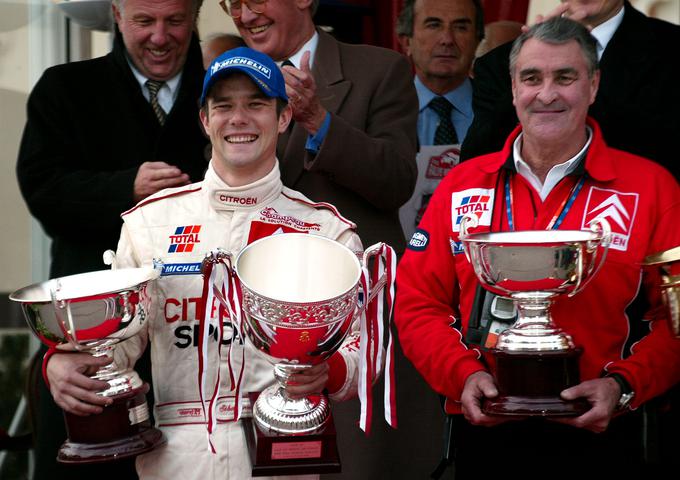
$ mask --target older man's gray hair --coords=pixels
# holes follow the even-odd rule
[[[543,42],[555,45],[562,45],[574,40],[578,43],[586,61],[588,68],[588,73],[591,78],[598,69],[597,46],[597,41],[590,33],[588,29],[581,24],[577,22],[564,17],[554,17],[550,19],[534,25],[526,32],[521,34],[514,42],[510,54],[510,75],[514,74],[517,59],[521,49],[527,40],[534,38]]]

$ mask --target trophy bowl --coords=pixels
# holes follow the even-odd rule
[[[668,318],[671,332],[675,337],[680,339],[680,246],[656,253],[645,258],[644,265],[659,267],[661,276],[661,283],[659,286],[664,304],[666,305],[668,312]]]
[[[591,230],[513,231],[469,234],[469,228],[476,226],[475,217],[466,217],[462,222],[460,240],[478,279],[485,288],[495,294],[512,298],[517,310],[517,321],[499,335],[493,353],[496,360],[496,380],[501,394],[495,399],[486,401],[483,410],[490,414],[519,415],[577,415],[590,409],[585,401],[565,402],[558,396],[562,390],[579,383],[578,358],[581,352],[568,333],[555,326],[550,315],[550,307],[555,298],[561,295],[573,296],[583,289],[603,264],[609,244],[610,230],[607,221],[596,219]]]
[[[11,300],[19,302],[28,324],[38,338],[49,347],[64,352],[85,352],[97,357],[106,356],[112,359],[111,363],[99,369],[91,378],[108,382],[109,387],[96,394],[112,398],[113,402],[100,414],[83,417],[64,412],[68,438],[59,450],[57,461],[64,463],[94,463],[134,456],[150,450],[165,441],[161,432],[151,426],[146,398],[149,386],[141,381],[137,373],[128,368],[119,368],[113,361],[113,346],[139,332],[147,319],[151,301],[147,291],[148,284],[158,277],[158,270],[148,267],[96,271],[58,278],[34,284],[18,290],[10,295]]]
[[[356,254],[342,244],[320,236],[304,234],[285,234],[263,238],[247,246],[238,256],[235,263],[235,270],[242,288],[243,330],[258,352],[274,365],[274,374],[279,384],[270,386],[261,393],[253,408],[253,415],[257,424],[262,430],[291,435],[310,434],[324,430],[330,411],[328,399],[321,393],[297,399],[289,398],[284,388],[289,375],[325,361],[337,350],[348,333],[356,314],[362,268]]]

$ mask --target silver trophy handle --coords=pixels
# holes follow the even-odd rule
[[[103,254],[103,263],[106,265],[110,266],[112,270],[116,270],[118,268],[116,254],[113,250],[109,249],[107,249]]]
[[[468,214],[465,214],[461,220],[460,227],[459,239],[462,240],[466,239],[469,235],[469,230],[478,226],[479,222],[477,216]]]
[[[388,279],[386,274],[382,274],[377,280],[374,285],[368,285],[369,291],[360,312],[358,313],[362,313],[365,307],[382,291],[386,284]],[[367,248],[364,252],[362,258],[362,266],[364,269],[368,269],[368,263],[371,257],[379,255],[384,243],[380,242]]]
[[[469,234],[469,230],[478,226],[478,219],[475,215],[465,214],[461,220],[460,224],[459,239],[463,245],[463,249],[465,253],[466,257],[470,263],[473,263],[473,255],[467,245],[466,239],[468,238]]]
[[[468,214],[465,214],[461,220],[460,225],[459,239],[462,243],[464,252],[469,263],[473,265],[473,266],[481,264],[480,254],[483,250],[483,248],[475,249],[470,248],[467,241],[470,235],[469,231],[479,225],[479,220],[477,216]],[[486,284],[491,285],[508,295],[512,292],[497,285],[496,279],[491,278],[482,268],[478,274]]]
[[[583,247],[589,252],[595,251],[598,247],[602,247],[602,252],[598,259],[595,259],[595,263],[586,267],[582,264],[584,255],[580,255],[579,264],[577,268],[577,279],[575,287],[568,295],[570,297],[581,291],[591,280],[603,265],[611,242],[611,228],[607,220],[603,218],[596,218],[590,224],[590,230],[598,236],[596,239],[586,242]],[[587,267],[587,271],[583,270]]]
[[[226,263],[228,269],[230,273],[233,271],[232,265],[233,257],[230,253],[220,247],[205,254],[201,267],[201,272],[205,274],[207,265],[211,264]]]
[[[602,218],[596,218],[590,222],[590,227],[591,231],[595,233],[601,235],[599,239],[588,242],[588,246],[591,250],[600,246],[608,249],[611,242],[611,228],[609,223],[606,219]]]
[[[77,351],[83,350],[75,337],[76,330],[72,315],[70,308],[70,304],[68,300],[61,300],[57,299],[57,294],[61,289],[61,285],[58,278],[49,282],[49,287],[51,299],[54,308],[54,312],[60,329],[62,333],[72,347]],[[66,313],[66,318],[61,314],[64,310]]]

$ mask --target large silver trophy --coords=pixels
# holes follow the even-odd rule
[[[483,411],[491,415],[566,416],[580,415],[591,407],[584,400],[566,401],[559,398],[561,390],[580,383],[578,361],[581,351],[574,343],[570,335],[556,326],[551,319],[550,306],[558,295],[576,296],[596,274],[604,262],[610,241],[610,228],[606,220],[598,219],[593,222],[591,230],[547,230],[502,232],[470,234],[469,230],[477,225],[475,216],[462,219],[460,237],[466,255],[482,285],[495,294],[511,298],[517,310],[517,319],[513,325],[499,334],[493,353],[496,360],[496,381],[499,391],[498,397],[484,400]]]
[[[661,277],[661,283],[659,287],[661,291],[662,298],[668,310],[668,317],[671,332],[675,337],[680,339],[680,246],[656,253],[645,258],[644,264],[650,266],[655,266],[659,268]]]
[[[104,356],[111,357],[114,345],[137,334],[147,320],[150,304],[147,287],[158,275],[158,271],[150,267],[105,270],[63,277],[28,286],[12,293],[10,299],[21,303],[26,320],[33,331],[44,344],[63,352],[85,352],[97,357]],[[68,438],[59,450],[57,460],[63,463],[93,463],[134,456],[150,450],[165,441],[163,434],[151,426],[145,394],[150,390],[134,370],[118,368],[112,359],[111,363],[97,371],[91,378],[106,381],[110,386],[97,394],[112,398],[113,402],[100,414],[82,417],[64,411]]]
[[[321,392],[300,398],[290,398],[284,387],[292,374],[325,361],[339,348],[366,304],[381,292],[386,282],[386,276],[382,276],[364,293],[361,288],[362,265],[355,252],[335,241],[316,235],[290,233],[265,237],[245,247],[234,261],[234,270],[240,284],[243,316],[242,329],[246,337],[261,355],[272,364],[277,382],[257,395],[253,408],[254,427],[245,422],[254,475],[312,473],[327,473],[339,471],[335,432],[328,398]],[[363,252],[363,264],[366,268],[369,260],[387,246],[377,244]],[[364,295],[363,305],[359,305],[360,295]]]

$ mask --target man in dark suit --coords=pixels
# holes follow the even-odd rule
[[[419,108],[417,128],[419,144],[427,147],[420,150],[417,160],[419,173],[414,194],[400,210],[400,217],[406,237],[410,238],[418,224],[436,187],[454,165],[458,163],[459,148],[472,121],[472,98],[473,84],[469,76],[477,47],[484,34],[483,9],[480,0],[406,0],[397,21],[396,30],[403,49],[412,62],[415,70],[414,82],[419,102]],[[432,145],[443,146],[435,150],[430,149]]]
[[[592,28],[592,33],[598,40],[598,53],[602,78],[596,100],[588,113],[600,123],[605,139],[610,146],[646,157],[661,163],[679,179],[680,164],[677,160],[676,138],[680,128],[680,120],[676,111],[680,104],[680,90],[676,87],[680,73],[680,63],[674,50],[680,42],[680,27],[660,20],[647,17],[622,0],[566,2],[567,13]],[[500,150],[505,139],[518,122],[512,102],[509,69],[509,55],[511,44],[507,43],[476,60],[474,69],[475,87],[473,98],[474,120],[463,145],[461,155],[465,159]]]
[[[378,241],[386,241],[399,252],[403,251],[404,240],[398,217],[398,208],[411,196],[417,175],[415,159],[417,146],[416,127],[418,103],[408,62],[399,53],[376,47],[341,43],[315,27],[312,19],[317,0],[305,0],[301,2],[261,2],[225,4],[226,12],[232,16],[241,36],[251,48],[264,52],[278,62],[287,61],[283,67],[295,125],[280,137],[277,152],[285,185],[301,192],[313,200],[331,203],[357,224],[359,234],[366,246]]]
[[[113,11],[117,26],[112,51],[104,57],[52,67],[46,70],[28,98],[27,120],[18,157],[17,172],[20,188],[31,212],[52,239],[50,278],[106,268],[101,255],[107,249],[115,249],[122,224],[120,214],[148,195],[167,187],[183,185],[201,179],[207,165],[203,153],[208,142],[199,127],[197,102],[202,86],[203,70],[199,43],[193,32],[199,4],[198,0],[114,0]],[[133,462],[108,464],[97,469],[55,464],[56,451],[66,437],[61,411],[54,403],[41,377],[38,392],[37,423],[34,427],[36,454],[35,478],[89,478],[102,472],[135,478]],[[136,369],[149,380],[148,363]]]

